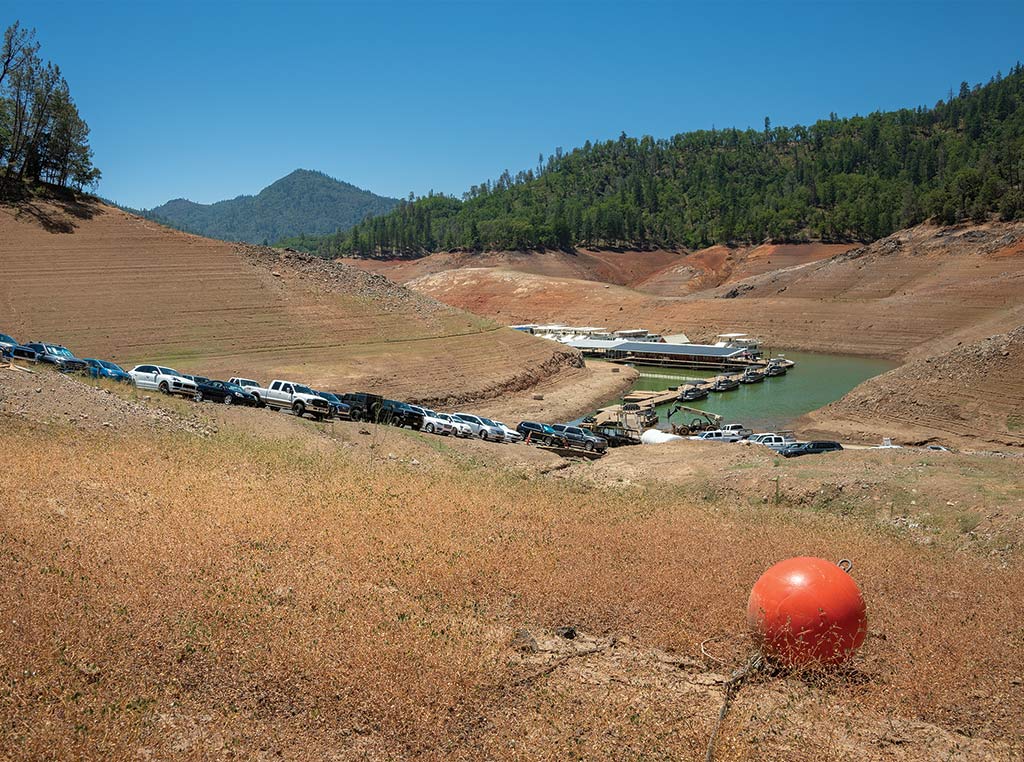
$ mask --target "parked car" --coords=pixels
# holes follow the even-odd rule
[[[196,391],[196,384],[174,369],[162,366],[150,365],[138,365],[128,372],[137,388],[157,390],[165,394],[173,394],[192,397]]]
[[[748,438],[748,442],[765,446],[773,450],[778,451],[795,443],[795,439],[784,434],[772,433],[761,433],[754,434]]]
[[[568,446],[581,448],[590,451],[595,451],[602,452],[608,449],[608,442],[602,437],[596,435],[582,428],[563,424],[553,424],[552,427],[558,434],[562,436]]]
[[[543,423],[530,421],[521,421],[517,427],[517,431],[523,436],[525,440],[532,444],[554,445],[563,443],[564,439],[552,426]]]
[[[346,393],[341,396],[341,401],[349,405],[351,421],[362,421],[375,422],[379,420],[384,398],[379,395],[367,393]]]
[[[125,383],[132,383],[132,377],[118,365],[109,361],[92,358],[85,358],[85,361],[88,365],[88,375],[94,378],[106,378]]]
[[[720,429],[715,429],[702,432],[700,434],[689,436],[687,439],[701,441],[730,442],[738,441],[742,438],[738,433],[731,431],[727,431]]]
[[[434,415],[439,419],[448,422],[452,427],[452,434],[457,437],[468,438],[473,436],[473,430],[469,424],[456,418],[450,414],[434,412]]]
[[[734,423],[732,424],[727,424],[720,426],[720,430],[731,432],[737,435],[740,439],[744,439],[748,437],[753,433],[752,430],[741,424]]]
[[[10,355],[13,358],[35,363],[40,362],[40,356],[38,352],[24,345],[17,345],[11,350]]]
[[[350,418],[350,409],[349,405],[345,403],[336,395],[330,392],[315,390],[317,394],[327,400],[329,404],[331,412],[331,416],[337,418]]]
[[[19,346],[19,342],[12,337],[6,334],[0,333],[0,355],[4,355],[9,356],[15,347]]]
[[[206,400],[231,405],[256,406],[256,399],[254,395],[245,389],[235,384],[218,380],[196,381],[196,391],[194,395],[194,401],[199,402]]]
[[[440,417],[435,411],[417,406],[409,406],[415,411],[420,412],[423,416],[422,430],[427,433],[433,433],[444,436],[450,435],[454,433],[454,426],[450,421]]]
[[[40,362],[49,363],[54,365],[63,372],[77,372],[84,373],[88,371],[88,365],[85,361],[74,356],[69,349],[61,345],[41,342],[31,342],[24,346],[36,352]]]
[[[943,446],[935,444],[927,445],[925,449],[929,451],[942,452],[951,452],[949,449]]]
[[[416,430],[422,429],[424,422],[424,416],[422,412],[403,402],[389,399],[384,399],[380,407],[378,422],[399,427],[407,427]]]
[[[499,442],[504,441],[504,432],[496,427],[487,423],[479,417],[471,414],[459,413],[453,413],[453,417],[469,425],[472,430],[474,436],[478,437],[487,441],[494,441]]]
[[[257,406],[270,408],[271,410],[288,409],[300,418],[307,413],[316,420],[321,420],[330,415],[330,406],[327,400],[315,393],[311,388],[295,382],[274,379],[267,388],[249,388],[245,390],[255,396]]]
[[[248,391],[253,388],[259,388],[263,385],[255,380],[238,377],[233,377],[228,379],[228,383],[239,386]]]
[[[493,423],[504,432],[506,441],[510,443],[515,443],[522,442],[524,438],[518,431],[509,427],[502,422],[493,420],[491,422]]]
[[[805,455],[816,454],[843,450],[843,447],[838,442],[830,441],[812,441],[808,442],[802,442],[793,444],[780,451],[784,457],[797,457]]]

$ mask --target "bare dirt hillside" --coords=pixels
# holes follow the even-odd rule
[[[893,437],[896,442],[922,443],[937,439],[944,441],[982,440],[995,445],[1024,447],[1024,325],[1006,334],[996,335],[942,354],[914,361],[864,383],[836,402],[805,417],[806,428],[848,436],[857,436],[866,430]]]
[[[379,260],[356,259],[343,261],[365,270],[382,274],[400,284],[425,276],[457,269],[476,268],[492,268],[557,278],[569,278],[631,287],[649,293],[665,296],[681,296],[772,270],[815,262],[852,249],[854,244],[806,244],[735,247],[717,246],[695,252],[667,250],[581,249],[570,251],[441,252],[417,259]]]
[[[770,345],[809,350],[844,352],[900,359],[923,356],[1024,324],[1024,223],[993,223],[961,228],[918,227],[826,259],[768,270],[682,297],[661,297],[619,285],[485,268],[463,269],[430,274],[409,282],[410,287],[449,303],[506,323],[551,321],[629,328],[639,326],[664,332],[684,332],[692,337],[707,338],[724,331],[739,330],[757,334]],[[725,252],[708,250],[708,268],[721,270]],[[766,253],[763,264],[785,261],[784,255]],[[748,257],[746,266],[753,272],[760,259]]]
[[[555,377],[567,369],[578,376],[579,359],[573,351],[513,331],[398,286],[380,276],[299,254],[225,243],[177,232],[96,202],[50,200],[0,208],[0,330],[25,341],[46,340],[64,343],[80,356],[109,358],[128,366],[143,362],[158,362],[210,376],[295,377],[321,387],[349,390],[360,386],[409,398],[461,400],[486,397]]]
[[[856,247],[849,244],[810,243],[806,244],[777,245],[767,244],[755,247],[736,247],[716,246],[689,254],[680,262],[671,264],[640,281],[629,284],[641,291],[662,296],[682,296],[734,282],[755,275],[786,268],[796,267],[826,259]]]
[[[560,251],[440,252],[422,258],[393,260],[347,259],[342,261],[368,271],[380,273],[397,282],[403,283],[426,275],[462,268],[497,268],[553,277],[563,277],[627,285],[640,282],[662,270],[686,261],[687,253],[683,251],[651,250],[647,251],[581,249],[571,252]]]

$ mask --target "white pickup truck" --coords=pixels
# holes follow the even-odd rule
[[[777,452],[797,442],[792,435],[768,432],[770,433],[753,434],[748,440],[751,444],[758,444],[769,448]]]
[[[319,396],[309,387],[293,382],[282,380],[273,380],[267,388],[255,387],[247,387],[247,391],[256,397],[257,406],[269,408],[273,410],[282,409],[290,409],[296,416],[301,417],[307,413],[316,420],[320,420],[330,417],[330,406],[327,400]]]

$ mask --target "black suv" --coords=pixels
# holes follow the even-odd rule
[[[365,393],[346,393],[340,396],[341,402],[348,405],[350,418],[354,421],[364,421],[375,422],[380,419],[382,406],[385,400],[381,395]]]
[[[830,441],[811,441],[809,442],[795,443],[784,448],[779,452],[785,457],[797,457],[812,454],[818,454],[835,451],[840,451],[844,449],[838,442]]]
[[[563,439],[550,425],[531,421],[523,421],[515,428],[523,437],[531,443],[551,445],[561,444]]]
[[[409,405],[403,402],[385,399],[381,406],[378,422],[401,427],[408,427],[418,431],[423,427],[424,417],[422,413],[415,410]]]
[[[38,354],[39,361],[55,365],[61,372],[87,373],[89,366],[85,361],[76,357],[65,347],[61,345],[42,342],[34,342],[23,345]]]
[[[555,424],[551,427],[561,436],[562,436],[570,447],[575,447],[591,451],[595,451],[602,452],[607,450],[608,442],[602,437],[593,434],[579,427],[559,424]]]

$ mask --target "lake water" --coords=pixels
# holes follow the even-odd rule
[[[760,431],[785,428],[798,417],[838,399],[863,381],[896,367],[897,363],[886,360],[840,355],[788,351],[783,354],[797,364],[785,376],[766,378],[764,382],[755,384],[741,384],[737,390],[711,394],[705,400],[683,403],[691,407],[722,415],[725,423],[741,423]],[[642,374],[632,388],[640,390],[663,390],[684,384],[690,379],[713,377],[720,373],[689,370],[680,370],[638,365],[636,369]],[[660,428],[669,428],[666,418],[670,406],[657,407]],[[680,423],[693,417],[684,413],[677,413],[672,422]]]

